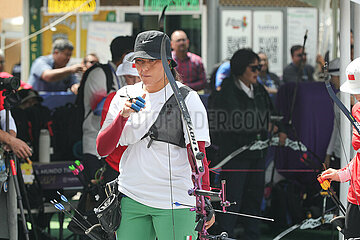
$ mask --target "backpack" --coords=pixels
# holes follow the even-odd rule
[[[85,114],[84,107],[84,89],[87,78],[90,72],[97,67],[101,67],[105,74],[106,78],[107,94],[112,90],[113,78],[111,67],[109,64],[103,64],[97,63],[90,68],[84,73],[79,87],[77,96],[74,104],[70,103],[55,109],[53,113],[53,126],[54,134],[53,145],[54,153],[50,159],[54,161],[73,160],[82,159],[82,126],[84,121],[89,115],[91,111]]]
[[[78,93],[75,102],[76,105],[82,108],[83,113],[84,111],[84,89],[87,78],[90,72],[94,69],[98,67],[101,67],[103,70],[106,76],[106,79],[107,93],[109,93],[111,89],[112,90],[113,81],[113,77],[111,67],[109,64],[105,64],[97,63],[95,64],[87,70],[85,72],[83,75],[78,91]]]

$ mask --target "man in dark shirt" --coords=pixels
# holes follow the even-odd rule
[[[306,64],[306,53],[303,53],[303,47],[299,45],[296,45],[291,47],[291,51],[292,61],[289,65],[286,66],[283,72],[283,81],[284,83],[291,82],[298,82],[296,81],[302,82],[313,81],[313,77],[314,69],[311,65]]]
[[[206,84],[206,76],[204,68],[201,57],[193,53],[188,52],[189,44],[189,40],[185,32],[181,30],[177,30],[172,33],[171,38],[172,58],[176,61],[177,65],[176,69],[180,74],[184,84],[197,91],[203,89]]]

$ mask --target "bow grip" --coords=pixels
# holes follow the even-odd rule
[[[320,175],[317,179],[319,182],[321,186],[324,190],[328,190],[330,187],[330,181],[321,177]]]

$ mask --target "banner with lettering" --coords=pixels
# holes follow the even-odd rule
[[[221,16],[221,60],[230,59],[234,52],[241,48],[250,47],[252,46],[252,12],[249,10],[223,10]]]
[[[30,0],[29,3],[29,34],[39,31],[41,27],[40,22],[41,18],[41,14],[40,9],[42,4],[41,0]],[[41,56],[42,52],[41,45],[41,35],[39,35],[32,37],[29,41],[30,55],[29,53],[30,58],[29,65],[30,67],[32,63],[37,57]]]

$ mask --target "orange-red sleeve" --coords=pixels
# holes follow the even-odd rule
[[[360,149],[360,136],[356,129],[354,127],[353,129],[352,140],[352,144],[355,151],[358,151],[356,150]],[[352,114],[354,117],[356,121],[360,122],[360,102],[354,105],[352,109]]]

